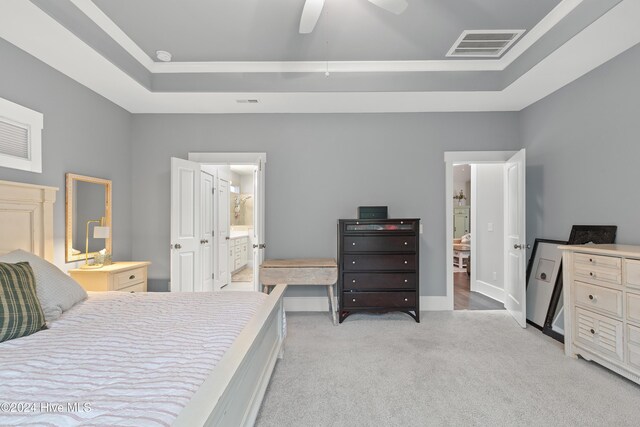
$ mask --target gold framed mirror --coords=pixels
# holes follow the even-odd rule
[[[112,254],[112,235],[111,230],[112,212],[111,208],[112,192],[112,184],[111,180],[66,173],[66,231],[65,235],[66,262],[70,262],[93,259],[99,251],[104,249],[107,254]]]

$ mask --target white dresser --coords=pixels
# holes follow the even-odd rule
[[[579,245],[559,247],[563,250],[563,269],[565,318],[565,352],[567,356],[574,357],[578,355],[598,363],[637,383],[640,383],[640,246],[616,245]]]

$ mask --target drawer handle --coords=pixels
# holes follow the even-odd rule
[[[593,334],[595,334],[595,330],[593,329],[594,328],[590,329],[590,332]]]
[[[356,264],[356,261],[352,261],[352,264]]]
[[[406,260],[405,259],[404,264],[408,264],[408,261]]]
[[[593,263],[593,259],[591,257],[589,260],[590,263]]]
[[[355,246],[356,244],[356,242],[352,242],[352,246]]]
[[[354,279],[353,278],[352,283],[356,283],[356,280]]]
[[[408,242],[405,241],[404,244],[405,246],[408,245]]]
[[[131,275],[130,277],[129,275],[129,280],[131,280],[135,279],[135,275]]]
[[[594,300],[594,296],[590,294],[589,297],[588,295],[589,300]]]
[[[356,301],[355,297],[353,300],[352,298],[352,302],[356,302]]]
[[[591,277],[595,277],[595,274],[592,272],[589,273]]]
[[[404,283],[408,283],[408,279],[404,279]]]
[[[408,298],[404,298],[404,301],[407,302],[408,302]]]

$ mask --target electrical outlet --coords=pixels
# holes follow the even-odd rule
[[[491,221],[489,224],[488,222],[488,232],[493,232],[494,230],[494,225]]]
[[[420,223],[419,228],[419,234],[423,234],[423,225],[424,224]]]
[[[497,280],[497,272],[493,272],[492,276],[493,278],[493,280]]]

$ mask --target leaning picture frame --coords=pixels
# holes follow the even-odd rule
[[[559,245],[567,244],[567,241],[536,238],[534,244],[531,256],[527,265],[526,280],[526,306],[527,323],[543,331],[546,318],[558,275],[561,269],[562,253],[558,248]]]
[[[559,302],[563,300],[563,281],[562,266],[561,264],[559,270],[543,329],[543,333],[559,341],[564,342],[564,306]],[[574,225],[571,230],[570,236],[567,245],[598,244],[611,244],[615,243],[617,230],[617,226],[613,225]]]

